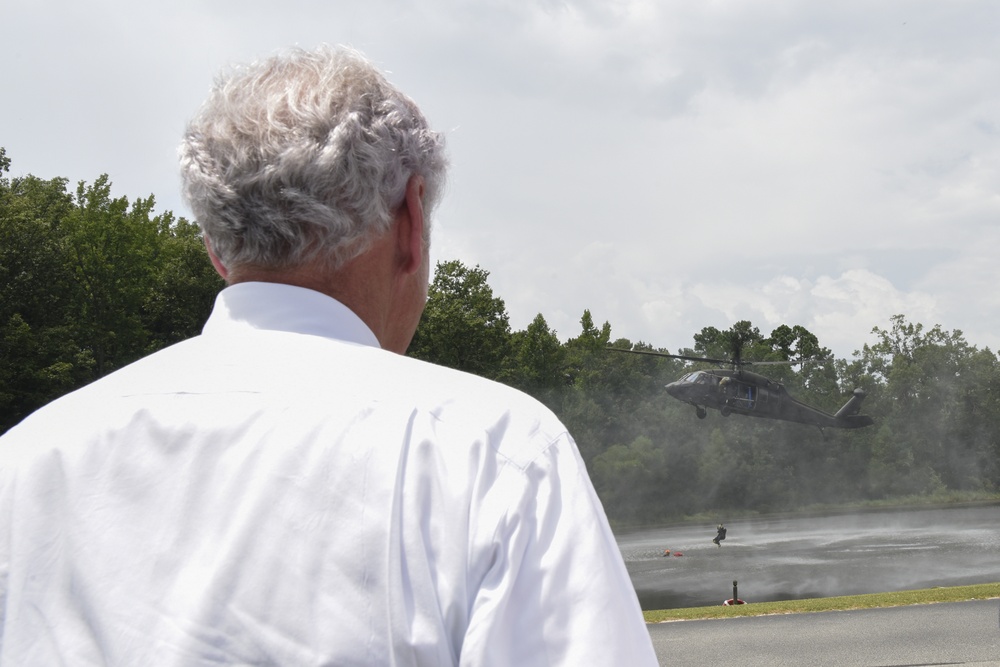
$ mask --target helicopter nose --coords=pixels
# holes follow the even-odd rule
[[[677,398],[681,398],[682,394],[684,393],[683,388],[683,383],[678,381],[674,381],[666,385],[666,389],[667,393],[673,397]]]

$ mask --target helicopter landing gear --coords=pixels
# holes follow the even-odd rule
[[[696,414],[699,419],[705,419],[707,415],[707,411],[704,407],[696,406]]]
[[[721,407],[720,412],[722,416],[727,417],[731,414],[731,409],[728,405]]]

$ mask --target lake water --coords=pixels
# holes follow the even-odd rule
[[[728,533],[720,548],[710,541],[716,536],[716,524],[665,527],[618,534],[617,540],[644,610],[714,605],[732,597],[733,580],[737,580],[739,597],[748,602],[758,602],[883,592],[947,586],[1000,582],[1000,506],[893,512],[877,512],[809,518],[743,520],[725,523]],[[665,548],[684,555],[663,556]]]

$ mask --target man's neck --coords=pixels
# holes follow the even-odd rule
[[[383,349],[393,349],[392,326],[392,315],[393,301],[390,281],[384,270],[380,270],[377,253],[367,253],[335,270],[319,263],[315,263],[280,269],[273,269],[254,267],[237,267],[228,272],[227,283],[263,282],[285,284],[313,290],[334,298],[355,313],[375,335]]]

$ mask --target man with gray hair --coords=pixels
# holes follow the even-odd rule
[[[428,289],[430,216],[443,190],[446,165],[442,141],[415,105],[355,51],[327,48],[294,51],[233,71],[219,82],[187,131],[180,150],[185,195],[201,226],[211,260],[227,282],[201,335],[146,358],[44,407],[0,440],[0,663],[14,665],[656,665],[651,642],[621,557],[573,440],[553,414],[531,398],[504,386],[403,356],[422,313]]]

